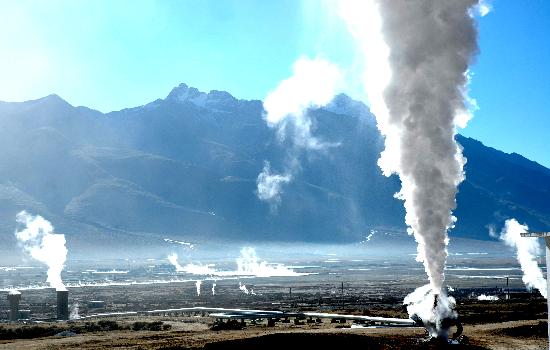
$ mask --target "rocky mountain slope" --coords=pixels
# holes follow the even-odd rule
[[[301,168],[294,181],[285,187],[277,212],[256,196],[256,179],[267,159],[275,171],[283,171],[287,150],[262,118],[263,109],[261,101],[240,100],[223,91],[201,92],[182,83],[166,97],[142,106],[105,114],[83,107],[74,107],[56,95],[20,103],[0,103],[0,235],[6,238],[6,247],[12,245],[16,213],[23,209],[47,217],[60,232],[66,233],[70,245],[131,242],[135,244],[165,237],[201,240],[232,240],[335,242],[357,242],[371,231],[404,232],[403,205],[392,195],[400,188],[397,177],[384,178],[376,164],[383,142],[368,107],[341,94],[328,107],[310,111],[314,121],[314,134],[326,141],[340,143],[325,152],[301,153]],[[506,218],[513,216],[537,229],[550,229],[550,170],[517,154],[507,154],[485,146],[474,139],[458,136],[468,160],[466,167],[467,178],[460,188],[456,213],[459,220],[451,236],[489,240],[488,227],[499,229]]]

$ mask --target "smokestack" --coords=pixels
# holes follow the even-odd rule
[[[21,293],[17,291],[12,291],[8,294],[7,298],[9,302],[10,306],[9,320],[12,321],[17,321],[19,318],[19,305],[21,298]]]
[[[58,290],[57,292],[56,290],[57,296],[57,319],[60,320],[68,320],[69,318],[68,292],[67,290]]]

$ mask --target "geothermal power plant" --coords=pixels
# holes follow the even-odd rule
[[[9,305],[8,320],[11,322],[16,322],[20,320],[30,320],[31,310],[20,310],[20,304],[22,296],[21,292],[17,291],[12,291],[7,294],[7,298]],[[60,321],[64,321],[69,320],[69,292],[66,290],[62,291],[56,291],[56,298],[57,302],[56,307],[56,319]]]

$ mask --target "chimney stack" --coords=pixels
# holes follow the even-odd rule
[[[9,320],[12,321],[17,321],[19,318],[19,303],[21,299],[21,293],[17,291],[12,291],[7,296],[10,306]]]
[[[68,320],[69,318],[68,296],[68,291],[66,290],[58,290],[57,292],[56,290],[57,296],[57,319],[60,320]]]

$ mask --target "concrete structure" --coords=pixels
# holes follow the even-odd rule
[[[88,307],[91,308],[96,309],[105,308],[105,303],[104,301],[96,300],[91,300],[93,301],[88,301]]]
[[[60,320],[68,320],[69,318],[68,296],[68,291],[66,290],[58,290],[57,292],[56,290],[57,298],[57,319]]]
[[[16,321],[19,319],[20,315],[19,309],[19,305],[21,298],[21,293],[17,291],[12,291],[7,296],[10,306],[9,320],[12,321]]]
[[[19,319],[22,320],[29,320],[31,317],[31,310],[25,309],[23,310],[19,310]]]
[[[521,233],[521,237],[544,238],[545,242],[546,249],[546,262],[547,272],[550,267],[550,232],[533,232],[529,233]],[[548,349],[550,349],[550,305],[547,301],[548,319],[548,338],[549,340]],[[547,280],[547,290],[550,291],[550,280],[547,275],[546,282]]]

